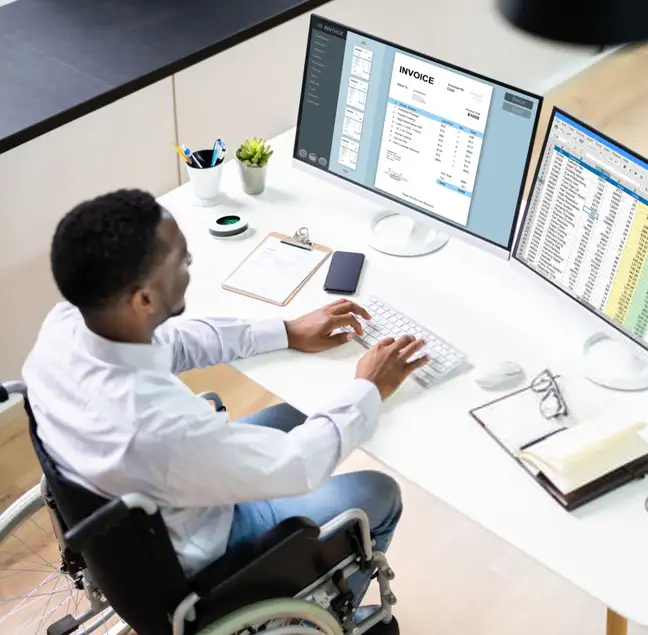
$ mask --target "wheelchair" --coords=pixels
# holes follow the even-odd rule
[[[123,635],[133,630],[139,635],[331,635],[361,635],[380,622],[390,623],[395,599],[389,583],[395,577],[383,553],[374,551],[367,515],[361,510],[347,511],[321,527],[302,517],[289,518],[257,540],[230,551],[192,576],[184,575],[156,502],[137,492],[111,500],[98,495],[62,476],[41,443],[25,385],[20,382],[0,383],[0,403],[21,396],[29,421],[30,438],[43,472],[41,482],[0,514],[0,632],[19,635],[87,635],[93,632]],[[381,604],[360,619],[347,579],[359,570],[372,575],[379,585]],[[26,571],[32,589],[18,588],[13,579]],[[220,402],[215,393],[201,393],[200,397]]]

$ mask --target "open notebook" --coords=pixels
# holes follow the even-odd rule
[[[566,508],[573,509],[648,473],[648,426],[627,412],[616,410],[606,411],[592,418],[580,420],[572,415],[550,420],[544,419],[538,407],[539,396],[527,388],[493,401],[470,411],[473,417],[548,491]]]

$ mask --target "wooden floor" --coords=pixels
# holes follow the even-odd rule
[[[602,634],[605,629],[605,607],[416,486],[399,479],[403,489],[405,513],[390,553],[390,560],[397,574],[394,589],[399,599],[397,614],[404,634],[503,635],[589,635]],[[554,91],[546,98],[547,106],[555,103],[642,153],[648,156],[648,46],[619,54],[605,60]],[[38,480],[39,472],[26,434],[25,423],[19,411],[0,413],[0,510]],[[277,401],[274,396],[227,366],[188,373],[184,378],[195,391],[215,390],[221,393],[233,418],[256,411]],[[343,466],[343,470],[385,468],[360,451]],[[3,613],[2,598],[12,591],[6,580],[0,587],[0,625]],[[648,630],[631,625],[631,635],[648,635]],[[543,112],[539,143],[550,111],[548,107]],[[1,633],[23,633],[22,629],[14,630],[0,628]],[[0,581],[3,567],[3,553],[0,549]]]

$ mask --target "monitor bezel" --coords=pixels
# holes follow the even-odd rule
[[[582,308],[592,323],[595,319],[599,330],[604,331],[607,335],[615,337],[622,336],[630,342],[639,346],[648,353],[648,342],[641,340],[624,329],[610,318],[584,303],[557,284],[553,282],[526,263],[518,255],[524,226],[529,214],[528,203],[533,197],[543,158],[544,158],[556,114],[562,115],[577,124],[599,136],[615,146],[642,161],[648,162],[647,158],[609,136],[593,126],[574,116],[565,110],[554,105],[548,121],[545,135],[535,168],[534,175],[529,192],[526,209],[522,215],[514,246],[512,253],[511,262],[515,269],[544,286],[548,290],[557,292],[563,297],[569,298],[574,306]]]
[[[521,214],[522,201],[527,180],[540,117],[544,100],[543,96],[531,92],[409,48],[399,44],[346,25],[317,14],[311,14],[308,34],[293,151],[292,162],[293,167],[299,170],[337,184],[345,189],[367,198],[389,210],[406,215],[416,221],[426,223],[451,236],[456,237],[509,260],[514,245],[516,232]],[[507,245],[503,245],[456,225],[439,217],[432,216],[404,202],[398,201],[336,173],[331,173],[328,169],[306,162],[298,157],[298,143],[302,111],[306,90],[309,58],[311,46],[311,35],[316,21],[323,21],[331,25],[395,48],[407,53],[460,72],[531,98],[538,101],[528,149]]]

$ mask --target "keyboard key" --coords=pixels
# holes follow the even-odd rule
[[[414,358],[424,354],[429,355],[431,359],[430,363],[414,372],[412,376],[420,385],[426,387],[432,385],[439,379],[456,368],[464,359],[464,355],[450,344],[422,327],[409,317],[398,312],[387,303],[375,296],[370,296],[364,304],[373,319],[369,323],[359,317],[359,321],[363,328],[363,336],[353,335],[366,347],[373,347],[380,341],[387,337],[397,338],[403,335],[409,335],[425,341],[425,347],[414,356]]]

